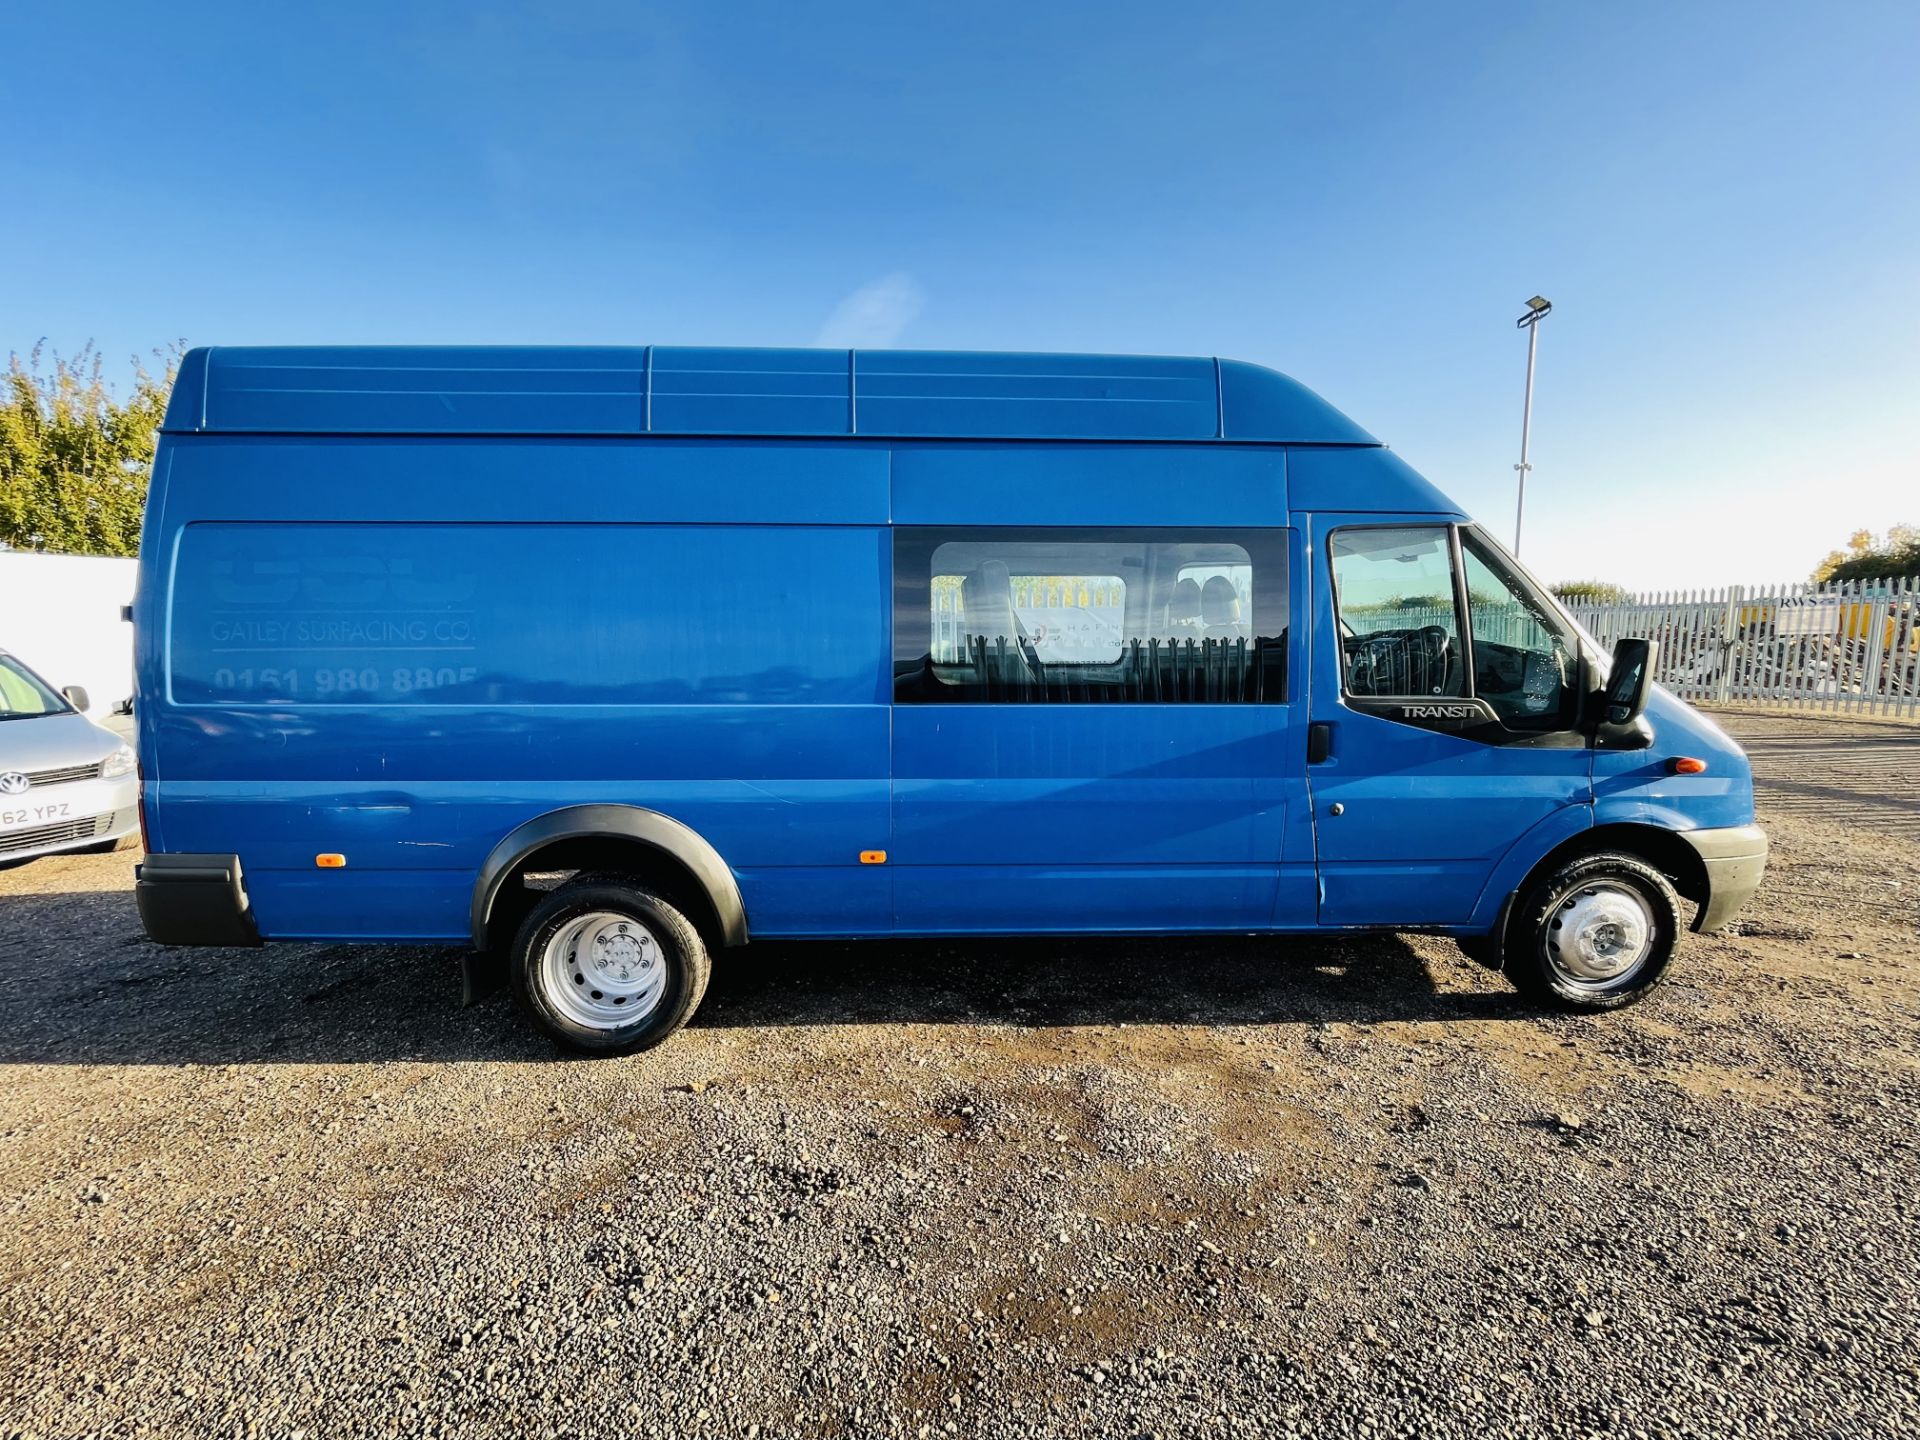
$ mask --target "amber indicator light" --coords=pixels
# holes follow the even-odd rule
[[[1677,757],[1669,761],[1669,772],[1675,774],[1699,774],[1705,772],[1708,767],[1706,761],[1693,757]]]
[[[859,853],[859,862],[864,865],[876,865],[885,864],[887,857],[887,852],[883,850],[866,850]]]
[[[346,859],[344,855],[339,853],[323,853],[315,855],[315,863],[318,868],[343,868],[346,864]]]

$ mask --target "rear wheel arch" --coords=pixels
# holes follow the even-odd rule
[[[542,897],[521,883],[526,875],[552,871],[615,875],[641,880],[684,912],[713,947],[740,945],[749,939],[745,909],[735,877],[712,844],[685,823],[644,807],[610,804],[592,804],[563,808],[528,820],[503,837],[486,857],[475,883],[470,917],[474,948],[486,951],[504,946]]]

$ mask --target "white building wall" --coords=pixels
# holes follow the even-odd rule
[[[132,627],[121,619],[121,608],[132,601],[137,568],[134,559],[49,555],[0,550],[0,648],[13,652],[57,689],[77,684],[88,689],[93,718],[102,719],[133,694]]]

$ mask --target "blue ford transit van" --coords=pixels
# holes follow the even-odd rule
[[[1543,1001],[1590,1010],[1625,1004],[1662,977],[1683,927],[1719,927],[1758,885],[1766,854],[1745,756],[1714,723],[1651,684],[1646,641],[1604,655],[1489,535],[1379,442],[1298,383],[1262,367],[1211,358],[654,348],[624,349],[199,349],[184,358],[155,460],[135,610],[145,857],[136,890],[147,933],[162,944],[234,946],[278,940],[405,942],[506,952],[518,999],[558,1042],[609,1054],[655,1044],[689,1019],[718,952],[763,938],[1417,929],[1444,932]]]

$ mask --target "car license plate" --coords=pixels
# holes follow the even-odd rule
[[[0,830],[26,828],[56,824],[74,818],[72,803],[62,801],[0,807]]]

